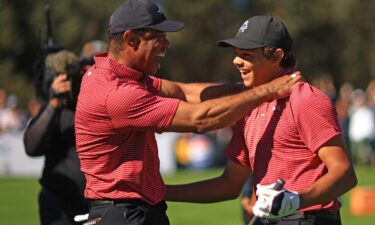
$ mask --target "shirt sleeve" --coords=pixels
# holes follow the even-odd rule
[[[145,81],[144,86],[142,83],[130,85],[120,86],[110,94],[107,99],[107,107],[108,115],[114,128],[117,129],[126,131],[135,130],[143,131],[148,130],[155,132],[162,132],[167,128],[168,128],[175,114],[180,100],[169,98],[163,98],[151,92],[156,92],[159,84],[158,79],[149,78],[151,80]],[[149,84],[152,91],[149,90]]]
[[[30,156],[40,156],[48,152],[51,148],[53,142],[52,138],[57,129],[55,123],[54,123],[57,112],[58,109],[54,109],[49,105],[43,106],[37,117],[30,120],[25,130],[23,138],[26,153]]]
[[[238,163],[243,166],[250,166],[247,147],[246,148],[244,137],[244,124],[245,124],[243,119],[239,120],[233,129],[233,132],[231,140],[225,151],[225,155],[230,159],[235,162]]]
[[[315,152],[328,141],[335,136],[343,134],[342,133],[337,117],[337,114],[333,104],[329,97],[316,88],[306,83],[301,83],[295,87],[290,97],[291,105],[295,124],[302,139],[307,147],[313,152]]]
[[[160,78],[157,78],[153,76],[145,76],[144,81],[145,85],[152,94],[158,94],[161,88],[161,85],[162,83]]]

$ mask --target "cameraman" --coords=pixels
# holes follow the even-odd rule
[[[88,213],[88,203],[83,194],[85,186],[85,178],[80,169],[80,165],[76,151],[74,129],[74,124],[75,106],[81,79],[85,65],[80,65],[80,58],[76,57],[73,52],[62,50],[54,54],[49,54],[45,60],[45,76],[49,76],[53,77],[53,81],[45,81],[49,88],[47,94],[50,98],[46,100],[37,116],[31,119],[24,133],[24,142],[26,153],[32,157],[45,155],[44,169],[40,181],[42,188],[39,194],[39,212],[41,225],[50,225],[54,224],[65,225],[81,224],[74,221],[74,215]],[[97,52],[93,51],[92,55]]]

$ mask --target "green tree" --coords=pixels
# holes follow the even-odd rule
[[[231,49],[218,48],[216,42],[221,39],[232,37],[245,19],[258,14],[272,14],[284,21],[294,39],[294,50],[297,55],[298,66],[308,80],[323,74],[332,74],[336,87],[347,80],[357,87],[365,88],[367,84],[375,75],[374,53],[375,43],[375,28],[371,25],[375,19],[375,2],[370,0],[318,0],[314,1],[286,0],[205,0],[154,0],[161,5],[169,18],[187,22],[187,27],[180,32],[168,34],[171,44],[159,75],[164,78],[190,82],[205,81],[232,82],[241,80],[232,64],[233,54]],[[1,0],[0,8],[0,86],[17,95],[23,105],[33,94],[34,65],[40,54],[40,45],[47,42],[44,4],[50,4],[54,40],[65,48],[79,54],[83,43],[94,39],[107,40],[106,29],[109,18],[114,9],[124,2],[124,0],[105,1],[99,0],[45,0],[41,1],[21,0]]]

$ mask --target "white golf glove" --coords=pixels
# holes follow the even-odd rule
[[[262,218],[272,219],[279,218],[292,214],[296,212],[300,205],[300,199],[298,193],[293,191],[289,191],[284,189],[278,191],[273,189],[276,183],[269,185],[262,185],[258,184],[256,194],[258,196],[255,204],[253,207],[253,212],[255,216]]]

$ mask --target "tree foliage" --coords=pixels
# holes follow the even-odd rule
[[[168,18],[183,21],[189,25],[180,32],[168,34],[171,44],[159,75],[164,78],[188,82],[208,81],[225,82],[240,81],[240,77],[232,64],[234,50],[220,48],[215,44],[219,40],[234,36],[243,21],[256,14],[272,14],[280,18],[287,26],[294,40],[294,50],[297,55],[298,67],[308,80],[323,74],[330,74],[337,86],[346,81],[352,82],[356,87],[365,88],[367,84],[375,75],[375,66],[373,62],[375,58],[375,39],[373,21],[375,21],[375,1],[367,0],[322,0],[310,1],[288,0],[279,1],[271,0],[156,0],[162,7]],[[44,4],[50,4],[53,29],[53,39],[67,49],[79,54],[84,42],[97,39],[107,40],[106,29],[109,17],[115,8],[124,2],[123,0],[102,1],[96,0],[2,0],[0,4],[0,88],[4,88],[20,97],[22,103],[33,95],[33,71],[34,65],[39,56],[41,44],[46,42],[46,26]]]

